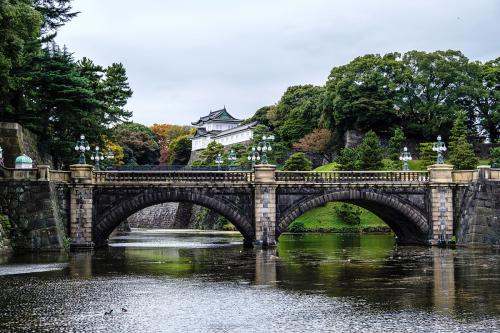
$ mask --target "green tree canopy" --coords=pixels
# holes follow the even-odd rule
[[[339,155],[336,160],[336,161],[340,166],[340,170],[347,171],[351,171],[360,170],[360,157],[359,150],[355,148],[349,147],[342,149]]]
[[[289,171],[307,171],[312,170],[312,163],[306,156],[303,152],[297,152],[299,153],[295,153],[289,157],[286,161],[284,165],[284,170]]]
[[[319,126],[321,115],[321,105],[324,92],[324,88],[311,85],[305,85],[303,86],[293,86],[288,88],[275,107],[271,109],[269,117],[271,118],[270,122],[275,129],[275,133],[282,142],[289,147],[301,138]]]
[[[359,150],[360,168],[362,170],[382,170],[384,165],[383,164],[383,150],[380,144],[380,140],[374,131],[368,131],[366,135],[362,142],[357,149]]]
[[[399,161],[399,158],[404,147],[404,144],[406,139],[403,130],[399,127],[397,127],[394,131],[392,136],[389,141],[387,150],[388,158],[394,161]]]
[[[455,169],[461,170],[474,169],[478,166],[478,159],[474,153],[473,146],[467,140],[468,131],[465,124],[466,120],[466,116],[465,112],[459,112],[450,133],[449,151],[449,163],[454,165]]]
[[[186,136],[180,136],[174,139],[173,139],[169,146],[169,158],[168,163],[171,165],[186,165],[189,161],[191,153],[192,141]]]
[[[124,162],[128,165],[154,165],[159,164],[160,148],[157,142],[158,139],[155,133],[148,127],[137,123],[130,122],[121,124],[113,128],[114,141],[124,148]]]
[[[399,120],[393,108],[394,102],[397,92],[395,78],[401,65],[397,60],[399,54],[391,53],[384,56],[376,55],[367,55],[356,58],[348,64],[333,68],[326,84],[325,119],[333,119],[334,123],[329,124],[332,128],[343,132],[350,129],[365,131],[372,129],[378,132],[385,132],[389,125],[397,124]]]
[[[221,155],[225,155],[224,149],[223,145],[214,141],[211,141],[207,146],[207,148],[200,153],[200,159],[194,163],[192,164],[194,165],[209,166],[214,166],[216,165],[215,161],[216,157],[220,152]]]

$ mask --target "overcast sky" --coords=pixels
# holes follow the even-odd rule
[[[126,107],[134,112],[133,120],[148,125],[155,123],[188,124],[209,112],[225,106],[235,117],[246,118],[252,115],[260,106],[275,104],[288,86],[300,84],[324,84],[332,67],[344,64],[357,56],[369,53],[403,52],[414,49],[430,51],[438,49],[460,49],[471,59],[490,60],[500,55],[500,1],[496,0],[347,0],[343,1],[315,0],[190,1],[146,0],[74,0],[74,9],[82,13],[61,29],[57,40],[61,44],[66,44],[78,59],[85,56],[104,66],[120,61],[125,65],[134,95]]]

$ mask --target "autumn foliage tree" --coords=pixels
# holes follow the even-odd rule
[[[170,153],[169,148],[174,140],[182,136],[188,135],[193,129],[189,126],[182,126],[170,124],[158,124],[154,123],[150,128],[158,137],[158,144],[160,147],[160,164],[165,164],[169,161],[170,157]]]
[[[293,145],[293,148],[298,151],[305,152],[312,152],[316,153],[321,154],[328,160],[330,160],[328,153],[329,152],[332,139],[332,135],[330,130],[322,128],[317,128],[310,133],[306,135]]]

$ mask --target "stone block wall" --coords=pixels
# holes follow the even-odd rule
[[[0,184],[0,214],[8,215],[11,225],[12,247],[17,250],[23,249],[32,250],[51,250],[62,249],[67,232],[67,218],[68,214],[67,207],[68,190],[55,184],[44,181],[2,181]]]
[[[43,164],[53,166],[52,158],[48,153],[48,148],[39,142],[38,136],[16,123],[0,122],[0,145],[3,149],[4,153],[4,161],[6,167],[13,168],[15,163],[15,158],[21,154],[25,154],[31,158],[32,158],[34,165],[39,165]]]
[[[500,182],[496,181],[481,181],[466,187],[456,190],[454,197],[456,207],[458,207],[455,217],[457,244],[461,245],[476,246],[500,246]]]
[[[132,228],[146,228],[169,229],[174,227],[175,220],[178,204],[179,203],[165,203],[153,206],[148,207],[134,214],[127,218],[127,224]]]
[[[7,216],[4,215],[0,215],[0,254],[7,253],[5,252],[10,252],[11,248],[10,239],[10,234],[8,229],[7,231],[3,224],[3,220],[8,220]]]

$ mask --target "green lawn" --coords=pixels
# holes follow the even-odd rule
[[[314,169],[314,171],[334,171],[338,170],[339,164],[335,162],[333,162],[328,164],[320,166]]]
[[[389,232],[390,229],[382,220],[372,213],[362,208],[361,219],[360,225],[354,226],[346,224],[340,220],[335,212],[335,207],[342,203],[335,202],[331,202],[322,207],[315,208],[305,213],[296,219],[292,224],[299,222],[303,223],[306,232],[385,232]]]

